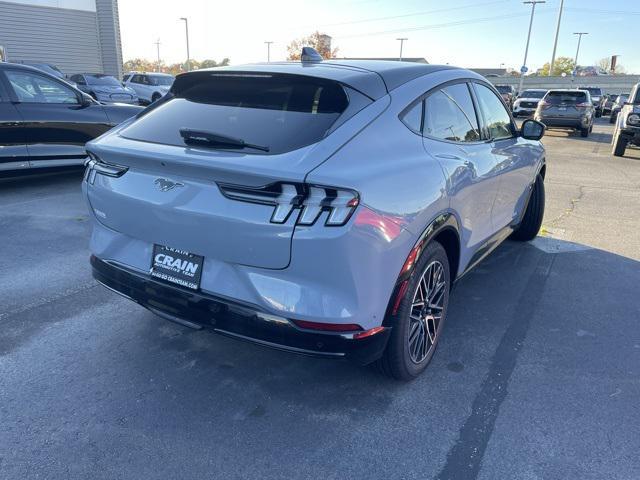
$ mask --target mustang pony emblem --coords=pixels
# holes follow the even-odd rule
[[[185,185],[182,183],[178,182],[174,182],[165,178],[157,178],[154,182],[161,192],[166,192],[173,189],[174,188],[178,187],[182,187]]]

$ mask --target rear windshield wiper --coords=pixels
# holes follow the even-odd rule
[[[191,145],[197,145],[226,148],[230,149],[243,148],[249,148],[267,152],[269,152],[269,147],[258,145],[248,143],[241,139],[215,133],[211,132],[182,128],[179,132],[185,143]]]

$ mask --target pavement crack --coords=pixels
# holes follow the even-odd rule
[[[568,208],[564,212],[554,219],[546,224],[553,227],[557,227],[559,222],[564,219],[570,216],[575,210],[577,205],[583,198],[585,194],[585,186],[581,184],[578,188],[578,195],[570,200],[570,204]]]

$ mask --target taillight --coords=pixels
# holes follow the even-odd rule
[[[346,224],[359,203],[359,194],[353,190],[326,186],[279,182],[262,187],[251,187],[219,183],[218,186],[225,197],[235,200],[274,206],[270,221],[271,223],[282,224],[286,222],[292,213],[299,212],[296,223],[300,225],[313,225],[324,211],[328,212],[325,226],[341,226]]]
[[[126,173],[129,167],[104,162],[95,155],[91,153],[87,153],[89,158],[85,162],[86,169],[83,180],[90,184],[94,183],[96,174],[99,174],[111,177],[118,178]]]
[[[583,103],[579,103],[575,106],[578,108],[587,108],[593,105],[589,102],[581,102]]]

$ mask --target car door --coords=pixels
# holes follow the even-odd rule
[[[108,130],[111,126],[107,116],[101,105],[95,102],[84,102],[80,93],[67,84],[51,76],[28,70],[14,69],[6,69],[6,77],[15,97],[15,105],[23,121],[25,138],[31,167],[77,165],[81,165],[86,157],[85,143]]]
[[[139,87],[141,92],[140,97],[145,101],[150,103],[152,95],[153,88],[150,81],[148,75],[140,75],[140,83]]]
[[[473,82],[474,90],[482,119],[483,129],[492,153],[496,160],[495,174],[499,178],[497,193],[493,209],[493,218],[496,229],[501,229],[512,224],[520,218],[520,214],[526,202],[529,189],[535,177],[535,170],[543,150],[539,143],[523,139],[520,135],[510,113],[496,92],[487,85],[479,82]]]
[[[0,171],[7,170],[15,170],[29,167],[28,158],[28,153],[24,136],[24,127],[21,116],[16,108],[10,100],[7,90],[4,84],[5,82],[2,71],[0,71]]]
[[[491,151],[491,146],[483,140],[479,120],[468,83],[464,81],[442,85],[428,93],[424,100],[423,143],[427,152],[437,159],[445,172],[450,208],[459,215],[461,224],[461,238],[464,248],[460,264],[464,265],[471,259],[472,255],[485,245],[495,232],[495,227],[492,218],[493,205],[498,187],[498,180],[495,172],[496,160]]]
[[[146,94],[145,96],[144,86],[142,83],[142,75],[138,74],[134,74],[127,85],[135,91],[138,96],[139,100],[146,100]]]

